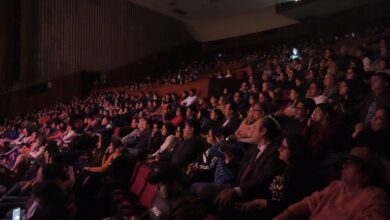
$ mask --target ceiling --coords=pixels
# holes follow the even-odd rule
[[[129,1],[137,4],[160,12],[174,17],[178,19],[186,21],[188,20],[210,18],[215,18],[227,16],[233,16],[253,11],[257,9],[267,7],[275,4],[275,0],[129,0]],[[287,1],[289,0],[282,0]]]
[[[324,16],[339,12],[349,8],[380,0],[307,0],[304,6],[293,9],[283,13],[277,13],[275,7],[275,3],[290,2],[299,2],[302,0],[128,0],[128,1],[144,7],[172,17],[183,22],[195,39],[204,42],[239,36],[268,30],[298,23],[300,18],[311,16]]]

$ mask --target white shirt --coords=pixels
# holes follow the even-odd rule
[[[193,96],[189,96],[181,102],[181,105],[185,105],[187,107],[191,105],[197,100],[197,96],[195,95]]]
[[[327,103],[328,102],[328,98],[326,96],[322,95],[315,97],[312,99],[315,101],[316,105],[323,103]]]

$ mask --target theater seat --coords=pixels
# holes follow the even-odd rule
[[[134,167],[132,175],[129,183],[130,185],[131,186],[134,181],[136,176],[137,176],[140,166],[141,168],[142,162],[138,161],[137,161]]]
[[[120,129],[120,127],[115,127],[113,134],[113,136],[119,136],[120,132],[121,127]]]
[[[139,168],[135,178],[132,184],[131,183],[130,191],[135,194],[135,195],[140,196],[146,185],[146,178],[148,177],[152,170],[147,166],[142,164]]]
[[[152,202],[156,195],[156,186],[149,183],[147,183],[147,184],[141,195],[139,199],[139,202],[141,205],[146,207],[149,208],[151,207]]]
[[[215,216],[210,214],[208,215],[203,218],[203,220],[220,220]]]

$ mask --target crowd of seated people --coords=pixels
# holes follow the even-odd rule
[[[142,219],[201,219],[208,214],[220,219],[390,219],[390,201],[388,196],[390,183],[390,139],[389,116],[390,102],[389,47],[384,35],[378,37],[369,31],[360,38],[371,34],[371,41],[359,41],[350,48],[340,40],[330,43],[306,43],[295,46],[301,51],[298,59],[290,59],[285,46],[257,53],[252,73],[243,78],[239,89],[225,88],[219,96],[199,97],[195,88],[180,94],[159,95],[148,92],[131,93],[128,88],[97,90],[84,99],[74,99],[70,104],[59,104],[12,119],[6,119],[0,126],[1,177],[0,188],[0,215],[10,217],[12,208],[24,206],[26,219],[100,219],[107,217]],[[152,184],[156,184],[157,194],[149,210],[139,209],[135,196],[122,196],[118,202],[118,193],[127,192],[138,163],[145,164],[153,169],[152,175],[147,180]],[[129,200],[130,209],[121,205],[124,198]]]

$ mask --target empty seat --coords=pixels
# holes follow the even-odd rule
[[[139,199],[139,203],[143,206],[150,208],[153,200],[156,195],[156,186],[149,183],[147,183],[147,184],[141,195]]]
[[[135,195],[140,196],[142,192],[146,185],[146,178],[148,177],[152,170],[147,166],[142,164],[139,168],[134,180],[132,184],[131,183],[130,191],[135,194]]]

